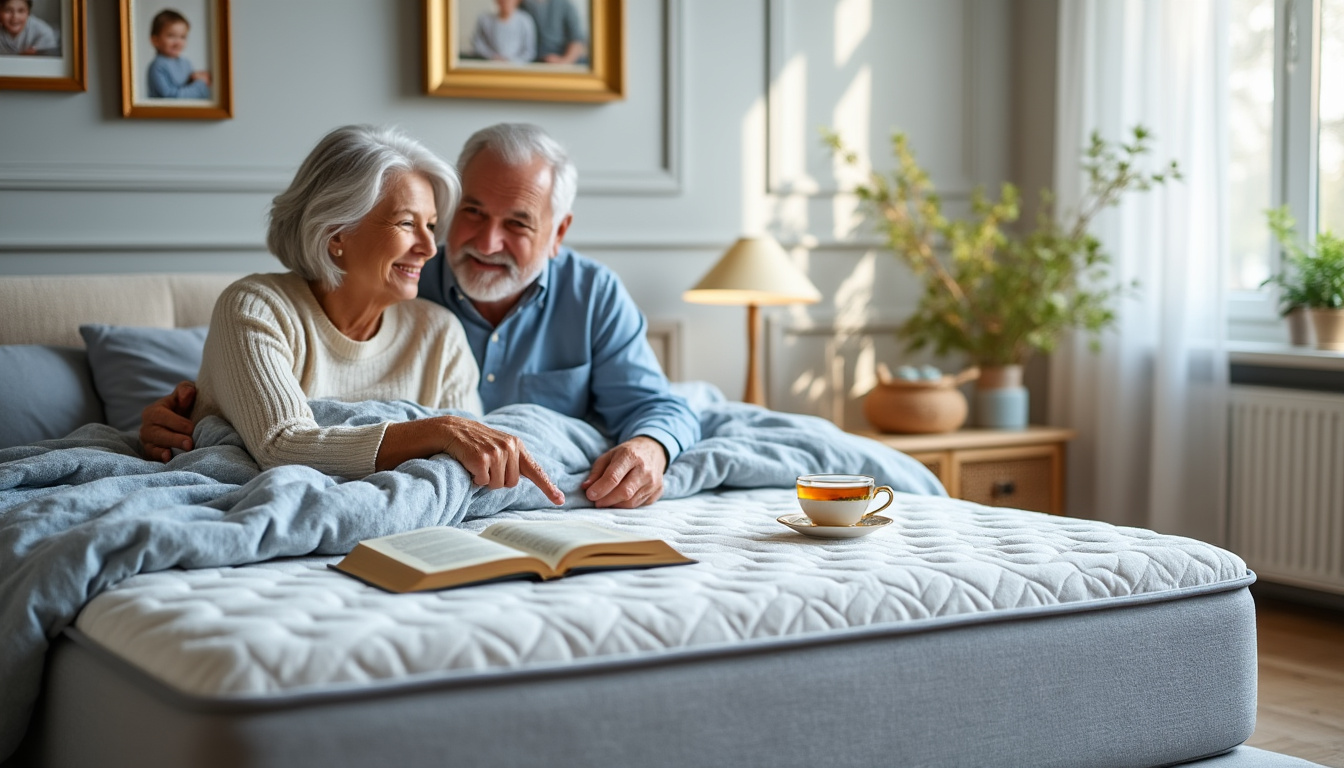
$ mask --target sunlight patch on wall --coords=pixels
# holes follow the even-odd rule
[[[835,317],[836,339],[842,343],[863,329],[870,319],[870,309],[873,303],[873,298],[876,274],[876,262],[875,255],[869,251],[858,263],[850,274],[842,281],[835,294],[836,318]]]
[[[771,137],[771,149],[774,154],[772,166],[787,192],[814,194],[819,190],[817,183],[807,172],[808,149],[811,142],[816,142],[816,127],[809,124],[807,109],[808,80],[806,55],[801,53],[790,57],[770,86],[769,98],[778,108],[772,127],[779,137]]]
[[[743,234],[754,234],[764,232],[769,221],[769,213],[764,189],[757,186],[755,182],[766,178],[766,158],[760,150],[760,137],[766,134],[767,107],[763,96],[757,96],[747,111],[741,123],[740,140],[743,184],[741,206],[741,226]]]
[[[876,366],[877,359],[876,346],[873,337],[869,336],[860,340],[860,348],[855,359],[852,384],[849,391],[849,398],[858,398],[864,396],[877,385]]]
[[[812,239],[808,237],[809,227],[809,199],[805,194],[777,195],[773,202],[773,215],[771,219],[781,237],[787,240],[795,240],[806,243]]]
[[[860,231],[863,221],[860,215],[860,200],[854,195],[837,195],[831,199],[833,237],[840,241],[855,235],[869,234],[866,230]]]
[[[832,166],[840,190],[848,190],[867,179],[871,163],[869,149],[872,144],[871,134],[873,79],[871,66],[865,65],[858,69],[843,93],[837,99],[832,113],[831,126],[839,132],[846,146],[857,154],[858,162],[854,165],[846,164],[841,157],[833,157]]]
[[[845,66],[850,60],[870,31],[872,24],[872,0],[841,0],[836,4],[834,25],[835,37],[835,66],[839,68]]]
[[[805,370],[791,383],[790,390],[793,395],[802,397],[809,402],[819,402],[826,394],[828,387],[828,383],[825,377],[819,376],[811,370]]]
[[[815,245],[815,238],[805,236],[801,238],[802,243],[799,247],[789,248],[790,260],[806,275],[816,281],[816,277],[811,270],[812,264],[812,249]],[[813,305],[805,304],[791,304],[779,308],[787,315],[789,322],[800,325],[805,324],[809,321],[812,315]],[[823,292],[823,302],[825,297]]]

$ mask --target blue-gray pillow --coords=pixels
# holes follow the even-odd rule
[[[85,342],[94,385],[104,405],[107,423],[120,430],[138,431],[143,409],[158,399],[170,393],[181,380],[196,380],[200,368],[207,327],[181,328],[157,328],[112,326],[101,324],[80,325],[80,332]]]
[[[103,408],[94,388],[85,351],[74,347],[30,345],[0,345],[0,411],[0,449],[64,436],[84,424],[103,422]]]

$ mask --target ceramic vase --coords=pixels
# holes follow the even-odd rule
[[[1344,351],[1344,310],[1338,309],[1324,309],[1314,308],[1309,310],[1316,339],[1316,347],[1323,350]]]
[[[1315,345],[1315,337],[1309,310],[1305,307],[1297,307],[1289,312],[1285,317],[1288,322],[1290,341],[1290,345],[1310,347]]]
[[[981,366],[981,375],[977,382],[975,393],[975,422],[977,427],[993,429],[1025,429],[1028,423],[1028,391],[1022,384],[1022,365],[1008,365],[1004,366]]]

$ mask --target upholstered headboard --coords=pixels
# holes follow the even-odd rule
[[[226,286],[241,276],[236,274],[154,274],[150,275],[120,275],[0,277],[0,344],[37,344],[82,347],[83,343],[77,328],[84,323],[166,328],[207,325],[216,299]]]
[[[46,276],[0,277],[0,344],[38,344],[83,347],[78,326],[87,323],[149,327],[190,327],[208,324],[215,300],[227,285],[242,276],[237,274],[150,274],[136,275]],[[673,381],[680,380],[680,325],[674,321],[650,322],[647,336],[666,374]]]

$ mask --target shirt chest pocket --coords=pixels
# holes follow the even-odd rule
[[[576,367],[549,371],[522,374],[520,378],[520,392],[522,401],[539,405],[575,418],[585,418],[590,409],[591,364],[585,364]]]

